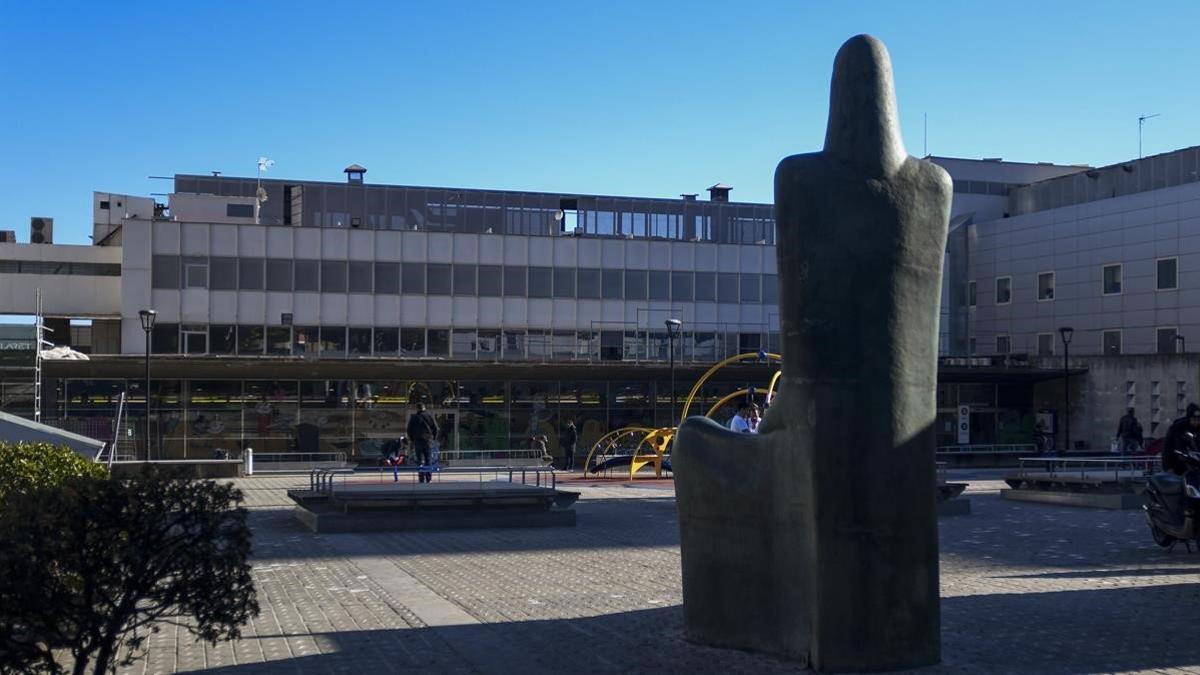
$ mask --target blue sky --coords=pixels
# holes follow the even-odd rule
[[[272,176],[342,181],[341,169],[353,161],[368,167],[367,182],[663,196],[699,191],[719,180],[731,184],[737,200],[770,201],[773,165],[784,155],[818,149],[823,139],[831,61],[842,40],[865,31],[884,39],[893,57],[905,138],[911,154],[923,152],[922,115],[928,114],[928,150],[932,154],[1102,165],[1137,156],[1137,115],[1160,112],[1145,128],[1146,155],[1200,143],[1195,112],[1200,106],[1194,39],[1200,3],[1058,2],[818,2],[377,3],[243,2],[48,3],[9,2],[0,7],[0,229],[16,229],[24,241],[30,215],[54,216],[59,243],[87,243],[91,190],[144,194],[169,191],[171,183],[146,177],[213,170],[252,176],[260,154],[277,160]]]

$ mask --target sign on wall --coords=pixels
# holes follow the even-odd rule
[[[958,444],[963,445],[970,445],[970,407],[965,405],[958,406]]]

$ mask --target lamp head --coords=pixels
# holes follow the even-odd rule
[[[668,332],[672,332],[680,330],[681,325],[681,321],[677,319],[667,319],[664,323],[667,328]]]
[[[1072,340],[1074,329],[1070,327],[1059,327],[1059,332],[1064,345],[1069,344]]]
[[[142,327],[144,331],[149,332],[153,329],[157,313],[154,309],[144,309],[139,311],[139,315]]]

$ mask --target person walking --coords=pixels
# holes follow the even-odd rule
[[[1134,408],[1128,408],[1127,413],[1120,419],[1116,435],[1117,445],[1117,450],[1123,454],[1134,454],[1139,451],[1143,441],[1143,432],[1141,424],[1136,418]]]
[[[562,447],[564,455],[564,470],[571,471],[574,469],[574,456],[578,440],[578,433],[575,424],[573,420],[568,420],[560,438],[560,446]]]
[[[439,430],[435,420],[426,410],[424,403],[418,403],[416,412],[411,415],[408,422],[406,431],[412,445],[418,466],[428,469],[432,466],[433,460],[431,450],[431,445],[436,439]],[[420,483],[427,483],[431,481],[432,471],[418,471],[418,478]]]

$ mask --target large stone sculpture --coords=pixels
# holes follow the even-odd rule
[[[733,433],[702,417],[684,421],[673,454],[681,532],[685,626],[689,638],[712,645],[761,650],[803,660],[822,672],[898,669],[936,663],[941,656],[935,503],[934,426],[940,284],[952,185],[943,169],[907,155],[900,136],[889,57],[883,44],[870,36],[856,36],[844,44],[835,59],[828,128],[823,152],[786,157],[776,169],[775,186],[783,366],[781,388],[756,435]]]

